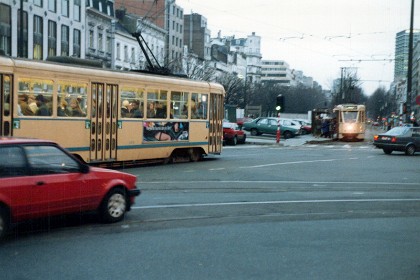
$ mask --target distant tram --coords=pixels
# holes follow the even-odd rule
[[[88,163],[110,165],[117,163],[135,163],[141,161],[175,161],[182,158],[194,161],[200,160],[204,155],[221,153],[223,132],[222,123],[224,111],[224,88],[218,84],[173,77],[131,72],[115,71],[56,63],[21,59],[14,59],[0,56],[0,136],[29,137],[54,140]]]
[[[365,105],[349,104],[342,104],[336,106],[333,111],[335,113],[337,120],[337,136],[339,140],[356,140],[363,141],[365,136],[366,120]]]

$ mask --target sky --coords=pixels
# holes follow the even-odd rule
[[[388,89],[394,75],[394,67],[395,39],[396,33],[410,28],[411,0],[213,0],[209,1],[201,0],[176,0],[176,4],[184,9],[184,14],[198,13],[207,18],[207,25],[211,32],[211,37],[216,37],[220,30],[222,37],[233,35],[237,38],[245,38],[254,32],[261,37],[261,49],[262,59],[283,60],[287,62],[291,69],[301,70],[305,76],[310,76],[325,89],[331,89],[334,79],[340,78],[341,68],[345,67],[349,71],[356,72],[365,93],[370,96],[377,88],[382,86]],[[414,12],[414,28],[420,28],[420,1],[416,2]]]

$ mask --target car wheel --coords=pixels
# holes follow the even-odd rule
[[[391,151],[393,150],[389,149],[384,148],[383,151],[384,153],[389,155],[390,154],[393,152]]]
[[[285,131],[284,134],[284,138],[287,139],[292,138],[293,135],[292,134],[290,131]]]
[[[235,137],[231,140],[231,144],[234,146],[237,145],[238,142],[237,137],[238,136],[233,136]]]
[[[115,188],[110,190],[104,199],[101,206],[100,213],[103,221],[108,223],[112,223],[117,222],[123,220],[125,214],[127,209],[127,198],[123,189],[119,188]]]
[[[416,150],[415,146],[413,145],[408,145],[410,146],[406,147],[405,154],[408,155],[414,155],[414,154]]]
[[[257,136],[258,134],[258,133],[257,129],[251,129],[251,135],[253,136]]]
[[[8,229],[9,225],[9,216],[8,212],[4,207],[0,206],[0,240],[4,237]]]

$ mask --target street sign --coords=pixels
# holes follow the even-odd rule
[[[419,105],[420,105],[420,96],[419,94],[416,98],[416,104]]]

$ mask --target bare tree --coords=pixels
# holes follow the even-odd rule
[[[239,78],[235,75],[230,73],[226,73],[226,74],[220,76],[216,78],[216,82],[220,83],[224,88],[226,93],[225,98],[225,104],[236,105],[238,105],[243,97],[243,94],[244,80]]]
[[[195,55],[191,54],[186,57],[184,57],[183,70],[184,72],[189,78],[194,80],[211,81],[215,79],[216,71],[213,67],[210,66],[211,62],[209,61],[203,61],[198,59]]]

